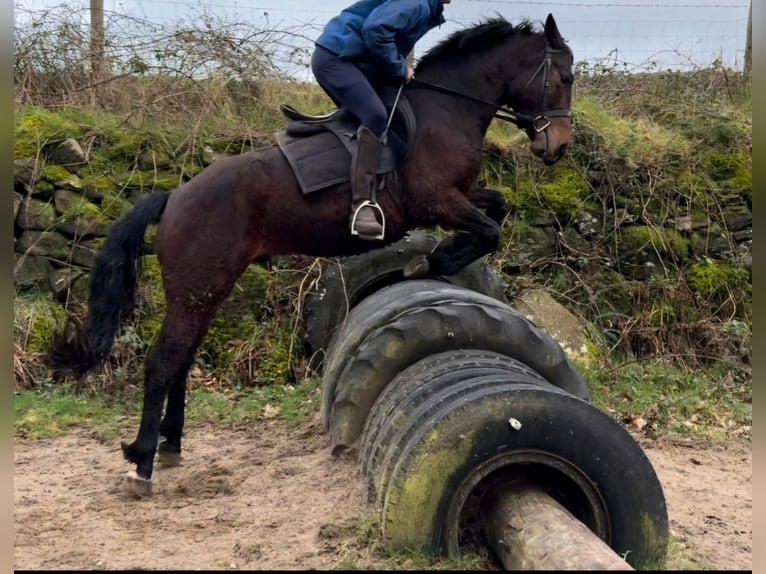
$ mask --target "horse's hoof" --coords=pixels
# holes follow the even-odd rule
[[[404,266],[403,274],[405,278],[411,278],[426,275],[429,270],[429,263],[427,257],[422,255],[413,258]]]
[[[130,471],[126,478],[126,482],[128,490],[130,493],[140,498],[151,495],[152,485],[152,480],[139,477],[135,471]]]
[[[157,452],[158,457],[158,461],[161,466],[165,468],[169,468],[173,467],[180,466],[182,458],[180,451],[176,451],[163,449],[161,445]]]

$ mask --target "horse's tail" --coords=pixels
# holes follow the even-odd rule
[[[135,287],[141,271],[139,257],[148,225],[159,223],[171,192],[159,192],[147,196],[113,225],[97,255],[96,265],[90,276],[90,298],[88,312],[84,325],[75,325],[74,332],[67,328],[55,336],[46,361],[56,379],[68,376],[82,377],[94,368],[102,365],[109,355],[123,319],[131,315],[134,308]]]

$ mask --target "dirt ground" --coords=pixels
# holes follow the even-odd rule
[[[354,525],[374,514],[366,504],[353,457],[333,459],[316,422],[292,429],[274,420],[266,421],[244,433],[196,427],[189,429],[185,444],[184,463],[180,467],[156,470],[153,496],[138,500],[125,493],[123,481],[129,467],[122,459],[118,444],[104,444],[78,433],[54,440],[16,440],[14,452],[15,569],[322,569],[387,566],[365,548]],[[681,543],[680,553],[702,565],[727,569],[752,569],[752,456],[750,446],[740,443],[705,447],[641,441],[665,488],[672,531]]]

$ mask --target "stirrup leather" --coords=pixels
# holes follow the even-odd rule
[[[383,239],[385,235],[385,216],[378,204],[368,200],[365,200],[356,208],[352,216],[351,225],[351,235],[356,236],[361,235],[355,230],[356,221],[359,211],[363,208],[368,206],[378,211],[381,218],[381,233],[373,238],[377,240]]]

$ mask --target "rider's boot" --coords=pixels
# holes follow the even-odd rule
[[[351,234],[357,236],[361,239],[370,240],[382,239],[384,231],[383,225],[378,219],[378,215],[383,216],[373,198],[376,184],[376,173],[383,148],[383,144],[368,127],[362,125],[358,128],[356,136],[358,143],[352,156],[351,163],[352,214],[350,221]]]

